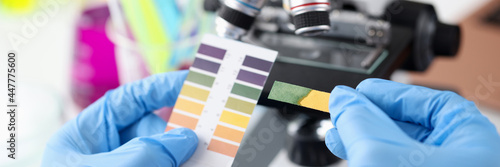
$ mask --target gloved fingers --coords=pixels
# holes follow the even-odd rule
[[[409,137],[421,142],[422,142],[427,139],[427,137],[431,134],[432,130],[430,129],[428,129],[422,126],[411,123],[394,120],[394,121]]]
[[[494,130],[494,126],[478,111],[473,102],[467,100],[453,92],[435,90],[419,86],[409,85],[398,83],[391,81],[379,79],[366,79],[357,86],[357,90],[368,98],[372,102],[393,119],[406,122],[410,122],[433,130],[425,142],[429,144],[440,145],[452,134],[456,132],[460,129],[468,134],[468,138],[472,139],[478,136],[490,135]],[[482,126],[473,126],[475,124]],[[482,134],[485,132],[489,134]]]
[[[347,152],[347,157],[351,156],[350,148],[359,143],[376,141],[379,142],[389,143],[403,145],[407,143],[410,139],[389,117],[362,94],[349,87],[343,86],[337,86],[331,93],[329,106],[332,122],[336,128]]]
[[[409,85],[381,79],[366,79],[359,84],[356,89],[363,94],[381,109],[387,113],[393,119],[421,125],[431,129],[433,129],[439,121],[443,121],[443,119],[450,119],[449,116],[454,116],[453,111],[458,106],[469,102],[467,100],[452,92],[442,91],[435,90],[419,86]]]
[[[187,71],[178,71],[154,75],[142,80],[127,84],[119,87],[119,88],[109,91],[101,98],[83,111],[79,119],[80,122],[86,122],[88,121],[97,123],[98,127],[102,123],[107,122],[109,126],[113,126],[120,130],[135,122],[148,113],[166,106],[173,106],[175,103],[184,81],[187,75]]]
[[[130,126],[124,129],[120,132],[120,140],[121,144],[124,144],[130,140],[137,137],[150,136],[163,133],[167,124],[168,123],[154,113],[149,113],[141,119]]]
[[[347,155],[344,146],[342,142],[339,134],[336,128],[332,128],[326,133],[325,142],[326,145],[329,150],[336,156],[342,159],[347,160]]]
[[[325,142],[326,145],[333,154],[342,159],[348,160],[347,159],[347,157],[344,146],[342,142],[339,134],[336,128],[333,128],[328,131],[326,135]],[[394,121],[409,137],[421,142],[425,140],[431,132],[431,130],[427,129],[424,127],[410,123],[398,121]]]
[[[148,137],[138,137],[110,152],[96,154],[85,157],[82,166],[93,166],[97,165],[108,166],[162,166],[175,167],[179,166],[188,160],[195,151],[198,144],[198,139],[195,133],[191,130],[184,128],[180,128],[169,131],[163,134],[159,134]]]
[[[142,80],[121,86],[114,90],[108,91],[105,95],[88,107],[78,115],[76,119],[69,121],[54,137],[54,142],[79,152],[87,154],[91,154],[101,152],[107,152],[120,146],[120,131],[137,121],[152,111],[165,106],[172,106],[175,102],[184,81],[187,75],[187,71],[180,71],[154,75]]]

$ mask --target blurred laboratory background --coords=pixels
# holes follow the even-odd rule
[[[103,95],[106,91],[153,74],[185,69],[189,68],[202,35],[209,33],[214,34],[216,13],[205,11],[210,7],[202,0],[0,0],[0,55],[5,54],[14,49],[19,55],[18,72],[19,129],[18,134],[19,144],[18,159],[14,162],[4,156],[0,156],[0,166],[39,166],[45,145],[51,135],[67,121],[73,118],[83,109]],[[451,90],[475,102],[479,109],[500,129],[500,58],[500,0],[414,0],[433,5],[441,22],[460,26],[461,30],[460,49],[455,57],[436,57],[424,72],[398,70],[392,74],[391,79],[399,82],[420,85],[443,90]],[[288,159],[286,151],[281,151],[273,159],[269,166],[300,166]],[[169,114],[169,109],[164,109],[155,112],[167,121]],[[6,132],[3,128],[0,132],[0,139],[7,139]],[[7,118],[1,118],[0,125],[7,124]],[[343,161],[332,166],[348,166]],[[0,69],[7,69],[6,64],[1,64]],[[6,83],[6,78],[2,77],[0,83]],[[6,97],[2,96],[0,101],[7,102]],[[266,114],[255,112],[258,117]]]

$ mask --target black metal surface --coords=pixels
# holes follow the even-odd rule
[[[453,56],[457,53],[460,43],[460,27],[443,24],[439,22],[435,9],[432,5],[409,1],[395,1],[387,7],[385,17],[386,20],[390,21],[392,25],[397,25],[406,27],[410,29],[414,32],[413,39],[410,49],[411,54],[404,65],[404,69],[416,71],[425,71],[429,66],[435,56]]]
[[[315,119],[310,119],[302,117],[298,117],[287,126],[297,126],[299,129],[289,130],[287,131],[287,135],[286,146],[288,153],[289,159],[293,162],[300,165],[311,166],[325,166],[330,165],[340,160],[339,158],[332,154],[330,150],[326,147],[325,143],[324,138],[318,136],[317,131],[320,125],[321,120]]]
[[[380,78],[389,79],[389,78],[393,71],[400,67],[408,55],[407,49],[413,37],[411,29],[399,26],[394,26],[391,37],[391,44],[387,49],[389,54],[379,67],[374,70],[371,74],[356,73],[315,67],[282,62],[276,61],[271,71],[261,96],[259,100],[258,104],[279,108],[287,108],[287,111],[291,112],[295,111],[308,114],[309,116],[319,118],[328,118],[330,114],[319,111],[298,106],[275,101],[267,98],[273,83],[276,81],[280,81],[298,85],[322,91],[329,92],[337,85],[346,85],[352,87],[356,87],[362,80],[369,78]]]
[[[396,1],[389,5],[386,14],[386,19],[390,21],[392,25],[397,25],[406,27],[413,30],[413,40],[410,48],[411,52],[410,56],[404,64],[404,68],[408,70],[421,71],[425,71],[432,61],[435,56],[432,45],[435,33],[436,25],[439,22],[436,15],[434,7],[431,5],[416,2],[404,1]],[[394,9],[399,7],[398,13],[390,9]]]

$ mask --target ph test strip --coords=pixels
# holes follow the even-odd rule
[[[277,52],[248,44],[207,34],[202,40],[196,56],[176,103],[165,131],[180,127],[185,127],[194,130],[199,139],[199,144],[195,153],[183,166],[211,166],[215,167],[226,166],[231,166],[262,90],[277,56]]]
[[[330,95],[330,93],[325,92],[299,86],[282,82],[275,81],[268,97],[270,99],[288,103],[314,109],[325,112],[329,112],[328,108],[328,104]]]

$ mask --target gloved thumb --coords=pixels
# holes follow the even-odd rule
[[[133,139],[114,150],[110,152],[95,154],[85,158],[85,166],[160,166],[175,167],[179,166],[189,159],[195,151],[198,144],[198,139],[196,135],[192,130],[184,128],[177,128],[179,129],[174,129],[162,134],[155,135],[147,137],[138,137]]]
[[[347,160],[347,157],[345,149],[337,129],[335,128],[331,128],[327,133],[325,139],[325,143],[327,147],[333,154],[342,159]]]
[[[329,106],[332,122],[338,131],[332,131],[326,139],[326,144],[334,147],[329,147],[334,154],[342,157],[346,157],[352,160],[352,156],[373,149],[383,143],[401,145],[411,144],[411,138],[403,132],[389,116],[374,104],[365,96],[352,88],[345,86],[337,86],[331,93]],[[342,141],[331,141],[340,139]],[[338,132],[338,137],[334,133]],[[334,143],[336,142],[343,142],[341,143]]]

